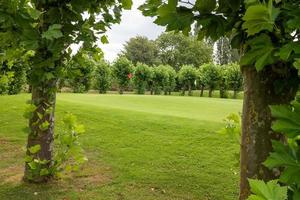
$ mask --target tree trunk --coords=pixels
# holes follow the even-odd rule
[[[38,160],[45,161],[50,161],[44,164],[41,164],[41,168],[49,169],[51,166],[54,135],[54,115],[55,111],[56,91],[55,93],[56,85],[56,81],[49,81],[48,83],[41,87],[32,86],[32,103],[36,108],[31,117],[29,121],[29,125],[30,131],[28,138],[26,155]],[[32,169],[26,161],[25,166],[24,181],[37,183],[44,182],[48,181],[51,177],[48,175],[40,175],[40,170]],[[27,149],[36,145],[40,145],[40,150],[36,153],[32,153]]]
[[[212,97],[213,90],[210,88],[209,91],[209,97]]]
[[[243,67],[244,85],[244,97],[242,121],[242,128],[240,168],[240,200],[246,200],[250,193],[250,190],[248,182],[248,178],[252,178],[261,179],[267,181],[274,178],[274,173],[262,165],[268,156],[270,151],[272,151],[271,139],[280,139],[279,134],[274,133],[271,128],[272,119],[269,105],[280,104],[286,104],[293,100],[296,94],[297,86],[290,86],[298,80],[297,70],[281,66],[274,66],[276,65],[267,67],[262,72],[257,72],[254,67]],[[283,88],[279,93],[274,86],[276,82],[278,83],[282,83]],[[275,72],[279,67],[281,71],[281,74]]]
[[[238,91],[234,90],[233,97],[234,99],[238,99],[237,98]]]
[[[188,86],[188,96],[192,96],[192,88],[190,84]]]
[[[203,97],[204,91],[204,86],[201,86],[201,89],[200,96]]]
[[[120,87],[119,92],[119,94],[123,94],[123,87]]]

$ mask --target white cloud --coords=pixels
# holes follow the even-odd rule
[[[123,10],[121,23],[113,25],[111,29],[106,33],[109,40],[109,44],[102,45],[101,42],[97,42],[98,46],[100,46],[103,51],[105,55],[105,59],[112,61],[116,58],[118,54],[123,48],[123,44],[127,41],[132,37],[139,35],[146,36],[151,39],[154,39],[164,31],[164,28],[157,25],[153,23],[153,19],[149,17],[144,17],[141,12],[136,8],[140,5],[146,0],[133,0],[133,9],[124,11]]]

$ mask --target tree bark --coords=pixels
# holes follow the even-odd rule
[[[200,96],[203,97],[204,91],[204,86],[201,86],[201,89]]]
[[[261,179],[267,181],[274,178],[275,174],[262,165],[272,150],[271,139],[280,139],[279,134],[276,134],[271,128],[272,119],[269,105],[282,104],[287,104],[294,99],[298,86],[293,86],[298,80],[297,70],[279,65],[275,65],[266,67],[263,71],[257,72],[255,68],[251,66],[243,67],[242,70],[244,78],[244,98],[242,120],[242,128],[240,168],[240,200],[246,200],[250,194],[250,190],[248,180],[250,178]],[[280,92],[276,91],[275,82],[282,83],[283,88]]]
[[[211,89],[209,89],[209,97],[212,97],[213,90]]]
[[[192,88],[190,84],[188,86],[188,96],[192,96]]]
[[[238,91],[234,90],[233,97],[234,99],[238,99],[237,98]]]
[[[56,85],[56,81],[50,81],[43,86],[39,87],[35,86],[32,87],[32,103],[36,108],[31,117],[29,121],[29,125],[30,131],[28,138],[27,144],[27,150],[26,154],[34,159],[50,161],[47,163],[42,165],[42,169],[43,168],[49,169],[51,166],[54,135],[54,125],[55,117],[54,119],[56,96],[56,91],[55,93]],[[43,182],[47,182],[51,178],[49,175],[43,176],[40,175],[40,171],[33,170],[29,167],[28,163],[25,163],[24,181],[38,183]],[[35,146],[36,145],[40,145],[41,149],[36,153],[33,154],[29,152],[28,148]],[[41,125],[46,122],[49,125],[41,129]]]

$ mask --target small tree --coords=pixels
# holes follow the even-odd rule
[[[137,65],[134,71],[133,82],[134,82],[134,86],[136,90],[137,94],[144,94],[146,89],[147,84],[149,80],[151,77],[151,72],[149,67],[148,66],[148,65],[140,63],[137,63]]]
[[[186,90],[188,90],[188,95],[191,96],[192,96],[192,87],[195,82],[195,81],[197,77],[197,71],[193,66],[189,65],[185,65],[183,66],[182,66],[178,73],[179,82],[182,84],[182,94],[184,95]]]
[[[95,77],[95,87],[101,94],[105,94],[109,89],[111,85],[111,69],[109,63],[104,60],[102,60],[98,62],[96,66]]]
[[[218,85],[218,84],[220,80],[220,72],[217,66],[212,63],[208,63],[210,64],[206,64],[201,67],[203,71],[203,75],[205,84],[209,90],[209,97],[212,97],[213,92]]]
[[[205,80],[204,78],[203,69],[201,68],[197,70],[196,85],[198,89],[199,87],[200,91],[200,96],[202,97],[204,93],[205,85]]]
[[[167,95],[171,95],[171,92],[175,89],[176,85],[176,77],[177,75],[175,70],[174,69],[174,68],[169,65],[165,65],[161,67],[165,69],[164,70],[168,73],[168,80],[166,85],[164,89],[164,94]]]
[[[233,63],[228,65],[227,66],[227,79],[228,85],[231,90],[233,90],[234,94],[233,93],[233,98],[237,98],[237,95],[240,90],[242,90],[243,84],[243,79],[239,64]]]
[[[227,89],[228,91],[227,73],[227,69],[226,65],[221,65],[223,66],[219,66],[219,71],[220,79],[219,84],[220,98],[228,98],[228,94]]]
[[[159,65],[153,69],[153,83],[154,93],[157,95],[161,94],[161,91],[166,89],[164,88],[166,88],[168,84],[169,76],[168,72],[165,70],[165,66],[161,65]]]
[[[68,75],[68,81],[70,85],[73,90],[73,92],[78,93],[89,92],[87,91],[91,88],[93,75],[95,68],[95,64],[93,61],[92,57],[86,52],[82,50],[79,51],[72,59],[69,64]]]
[[[127,58],[123,57],[120,57],[114,62],[112,70],[113,74],[118,84],[119,88],[119,93],[122,95],[126,87],[128,87],[132,76],[133,70],[133,66],[131,62]]]

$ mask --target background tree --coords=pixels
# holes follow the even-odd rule
[[[0,14],[2,17],[0,21],[1,39],[1,43],[10,44],[1,46],[5,52],[1,57],[1,61],[5,60],[14,61],[11,55],[19,53],[21,55],[27,51],[35,51],[29,61],[31,67],[29,79],[29,83],[32,87],[32,113],[29,117],[29,123],[30,131],[28,135],[27,152],[27,157],[37,162],[27,161],[25,164],[25,173],[24,180],[34,182],[44,182],[50,179],[53,175],[55,165],[53,159],[54,118],[55,105],[56,99],[56,86],[62,70],[70,58],[71,52],[69,48],[72,43],[82,43],[85,49],[93,49],[95,42],[99,35],[105,32],[112,24],[120,21],[120,13],[123,8],[131,8],[131,0],[123,0],[101,1],[97,0],[83,1],[72,0],[68,1],[38,1],[34,0],[22,1],[18,1],[0,0]],[[102,36],[102,42],[107,42],[105,36]],[[85,13],[89,15],[82,15]]]
[[[119,57],[114,63],[112,69],[113,76],[114,76],[118,84],[120,94],[124,94],[123,93],[126,87],[128,87],[133,73],[133,64],[127,58],[123,57]]]
[[[139,62],[142,63],[152,66],[160,63],[160,61],[158,58],[158,49],[155,42],[151,40],[144,36],[136,36],[127,41],[125,45],[124,44],[124,49],[121,54],[127,58],[129,60],[135,65]]]
[[[219,83],[221,77],[220,75],[220,71],[218,67],[212,63],[208,63],[210,64],[205,64],[201,66],[203,74],[204,80],[204,82],[209,91],[209,97],[212,97],[213,91],[215,90]]]
[[[242,74],[240,70],[240,66],[238,64],[234,63],[230,64],[226,67],[227,71],[227,79],[228,85],[231,90],[233,90],[234,94],[233,93],[233,98],[237,98],[237,96],[238,92],[242,90],[243,84],[243,79]]]
[[[74,93],[79,93],[88,92],[92,85],[92,79],[94,74],[95,66],[95,62],[93,62],[93,59],[88,53],[81,49],[71,60],[68,64],[69,65],[67,75],[67,80]]]
[[[183,66],[182,66],[178,73],[178,78],[180,83],[182,87],[182,94],[185,95],[185,91],[188,90],[188,95],[191,96],[192,96],[192,88],[194,84],[197,77],[197,71],[193,66],[189,65],[185,65]]]
[[[240,57],[237,49],[232,49],[230,42],[230,40],[228,37],[224,36],[225,37],[222,37],[218,40],[215,43],[215,59],[217,64],[222,65],[229,64],[227,63],[239,62],[239,57]]]
[[[212,61],[212,47],[205,42],[199,41],[192,37],[187,37],[182,34],[170,32],[171,33],[164,33],[157,38],[156,41],[159,51],[158,55],[162,63],[172,66],[177,72],[182,65],[193,65],[194,67],[198,67],[203,64]]]
[[[110,64],[104,60],[103,59],[96,63],[95,78],[95,88],[100,92],[98,93],[104,94],[110,89],[111,85],[112,74]]]
[[[153,68],[153,75],[152,80],[153,78],[153,84],[154,94],[158,95],[168,87],[169,75],[167,71],[166,70],[164,65],[160,65],[158,66]]]
[[[149,81],[151,77],[151,72],[149,66],[145,64],[139,63],[138,62],[134,70],[133,81],[135,88],[137,92],[137,94],[145,94],[145,89],[146,91],[147,84]]]
[[[146,16],[156,17],[155,23],[166,27],[166,31],[181,31],[187,35],[191,30],[191,28],[196,21],[199,31],[198,38],[209,37],[216,40],[225,35],[233,35],[231,43],[233,48],[242,50],[241,67],[244,79],[244,100],[242,124],[240,190],[240,200],[246,200],[250,193],[248,179],[254,177],[265,180],[274,179],[274,173],[261,164],[267,157],[272,149],[271,139],[276,137],[277,134],[271,129],[272,119],[269,105],[278,104],[289,104],[295,97],[299,82],[298,77],[298,72],[293,66],[299,67],[300,63],[298,62],[299,54],[298,50],[299,43],[294,39],[300,36],[298,31],[300,27],[299,14],[293,11],[300,9],[299,1],[294,0],[264,1],[217,1],[211,1],[197,0],[195,3],[187,1],[156,1],[148,0],[140,8]]]

